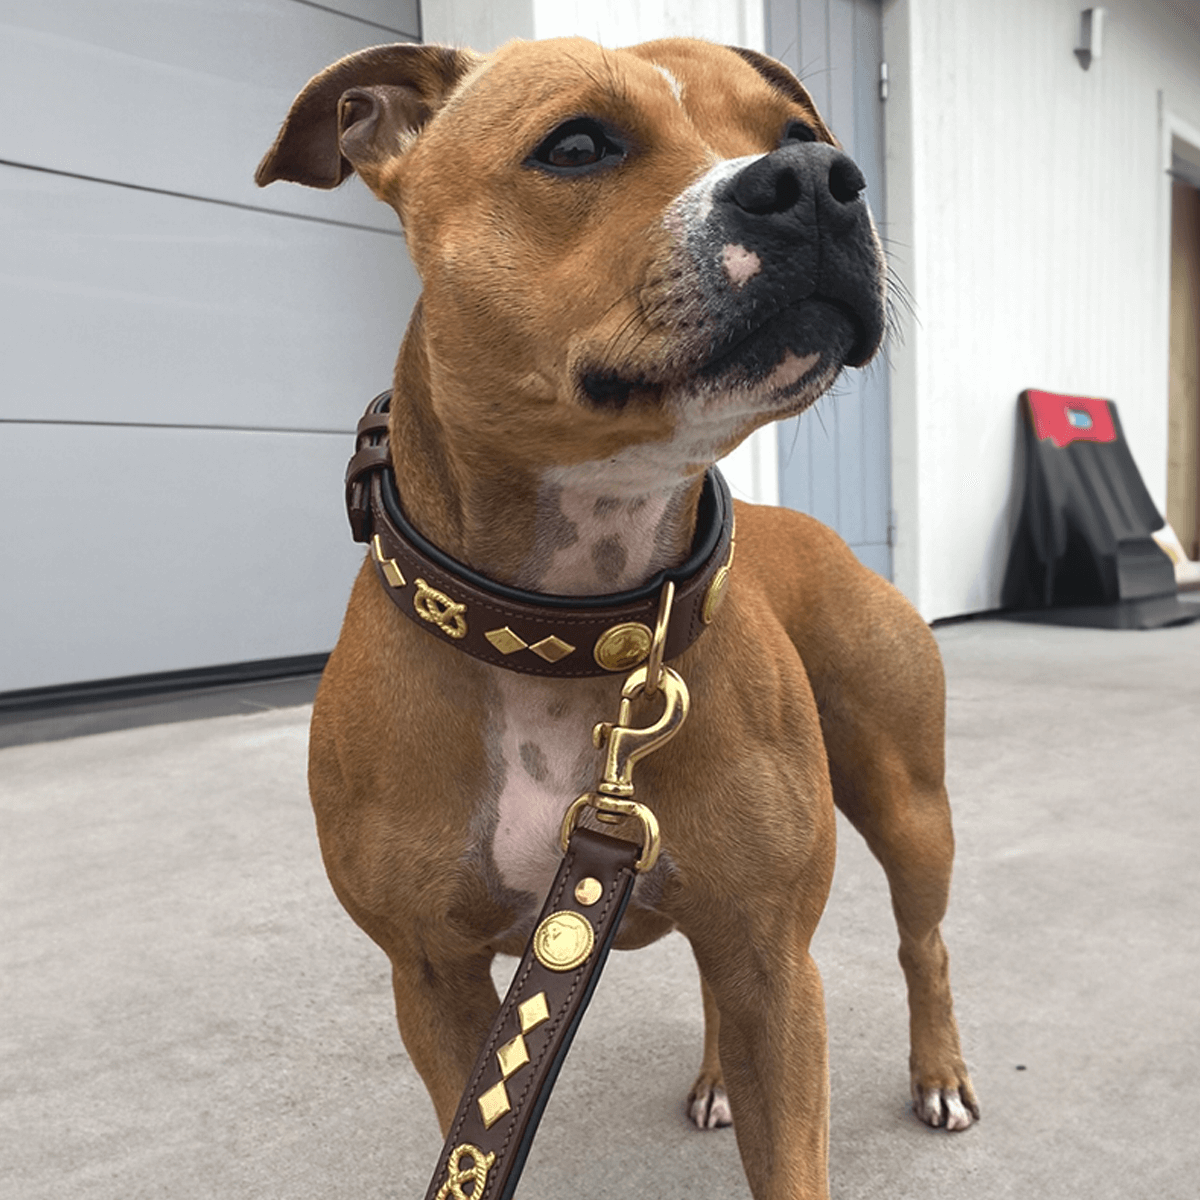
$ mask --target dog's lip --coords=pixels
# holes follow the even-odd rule
[[[854,364],[855,351],[867,340],[865,324],[860,316],[845,302],[821,295],[811,295],[780,307],[734,342],[724,345],[698,368],[698,373],[711,377],[739,367],[738,359],[758,339],[771,335],[782,320],[798,317],[805,307],[819,304],[837,313],[847,321],[853,333],[852,346],[843,354],[839,354],[843,365]],[[798,360],[816,354],[813,365],[802,377],[811,375],[837,351],[838,347],[799,347],[789,345],[771,371],[777,371],[789,354]]]
[[[858,352],[869,340],[866,321],[846,302],[823,295],[811,295],[781,306],[733,341],[722,342],[716,352],[710,349],[694,357],[663,362],[661,371],[647,371],[643,365],[626,373],[618,366],[603,365],[593,362],[581,367],[577,373],[578,394],[592,407],[620,411],[634,399],[656,401],[667,391],[706,381],[711,385],[727,376],[734,378],[746,371],[746,358],[757,340],[775,337],[781,341],[777,358],[764,370],[755,373],[758,387],[791,395],[835,362],[838,369],[846,365],[861,365],[870,355]],[[780,326],[802,319],[804,310],[814,306],[836,314],[846,323],[848,336],[823,345],[804,344],[800,338],[789,336]],[[809,365],[794,378],[778,376],[789,360],[793,365],[802,361]]]

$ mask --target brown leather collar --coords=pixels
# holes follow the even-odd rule
[[[733,505],[727,484],[716,467],[708,471],[698,513],[697,529],[691,553],[680,567],[659,574],[638,590],[599,596],[563,596],[531,592],[491,581],[434,547],[411,525],[401,509],[388,446],[388,391],[375,398],[358,424],[356,450],[346,474],[347,509],[355,540],[368,544],[385,592],[404,614],[434,636],[486,663],[523,673],[568,678],[627,672],[644,661],[649,653],[663,586],[675,582],[675,598],[663,656],[669,661],[693,643],[714,616],[724,596],[734,550]]]

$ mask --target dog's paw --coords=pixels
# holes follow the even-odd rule
[[[944,1128],[948,1131],[960,1131],[969,1128],[980,1116],[980,1109],[971,1084],[964,1074],[958,1086],[925,1086],[914,1080],[912,1088],[914,1113],[925,1123],[936,1128]]]
[[[722,1082],[719,1078],[714,1079],[702,1074],[690,1092],[687,1101],[687,1113],[690,1121],[700,1130],[709,1130],[731,1126],[733,1122],[732,1113],[728,1097]]]

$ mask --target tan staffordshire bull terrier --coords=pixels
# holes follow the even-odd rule
[[[439,551],[500,586],[566,598],[635,590],[689,557],[706,470],[760,425],[808,409],[846,367],[865,364],[883,337],[883,261],[856,165],[841,152],[796,77],[767,56],[684,39],[612,51],[572,39],[507,45],[490,55],[410,43],[372,48],[340,60],[304,87],[256,177],[333,188],[353,172],[398,213],[424,289],[398,356],[390,415],[390,457],[404,515]],[[911,1086],[916,1114],[930,1125],[964,1130],[979,1114],[956,1031],[941,922],[947,903],[954,844],[944,778],[944,679],[928,628],[893,586],[862,566],[836,534],[799,512],[737,503],[736,556],[721,605],[699,638],[670,662],[692,687],[692,714],[676,740],[640,767],[639,793],[662,823],[663,856],[639,882],[616,945],[634,949],[676,928],[690,940],[701,973],[707,1026],[703,1062],[687,1110],[702,1129],[732,1122],[756,1200],[827,1197],[828,1070],[821,980],[808,951],[834,872],[835,802],[865,837],[890,880],[911,1014]],[[624,672],[551,678],[517,673],[459,651],[448,596],[427,627],[403,618],[386,592],[398,586],[378,552],[365,562],[315,703],[309,775],[325,864],[339,900],[391,959],[400,1032],[446,1130],[498,1004],[490,969],[495,954],[520,954],[560,856],[559,829],[566,805],[598,777],[592,725],[615,715]],[[463,629],[478,617],[458,604]]]

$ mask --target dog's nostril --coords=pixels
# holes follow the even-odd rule
[[[780,174],[776,183],[776,205],[773,211],[784,212],[795,206],[799,201],[801,192],[800,187],[795,175],[791,171]]]
[[[866,181],[860,169],[849,157],[839,156],[833,160],[829,170],[828,185],[831,196],[839,203],[847,204],[857,199],[866,186]]]
[[[742,172],[735,183],[733,195],[738,206],[747,212],[758,215],[787,212],[799,202],[801,195],[800,183],[790,166],[767,158],[752,165]]]

